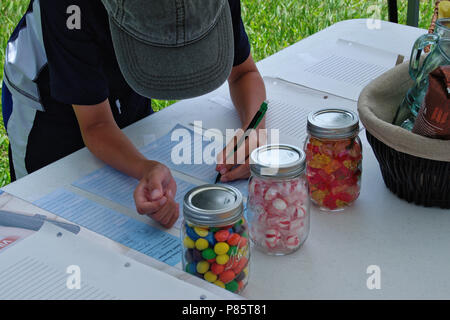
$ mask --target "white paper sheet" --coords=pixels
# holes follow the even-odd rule
[[[297,141],[296,145],[302,147],[307,135],[306,131],[307,119],[310,112],[314,110],[313,108],[304,106],[301,100],[297,105],[290,104],[283,101],[272,98],[268,99],[269,107],[266,116],[266,129],[277,129],[280,135],[280,138],[287,137],[291,138],[293,140]],[[215,97],[213,101],[220,104],[226,108],[226,118],[232,118],[236,116],[237,112],[229,107],[231,100],[221,97]]]
[[[34,204],[65,219],[131,248],[172,266],[177,265],[181,260],[181,243],[179,238],[168,233],[132,218],[87,199],[65,189],[61,188],[50,194],[38,200]]]
[[[213,184],[218,174],[215,169],[216,165],[216,155],[214,154],[209,158],[215,162],[209,163],[209,159],[204,158],[205,153],[211,154],[205,150],[213,143],[209,139],[205,139],[201,134],[196,132],[192,129],[181,125],[177,125],[167,134],[139,150],[148,158],[163,163],[173,170],[177,171],[206,183]],[[174,160],[172,154],[178,150],[176,146],[180,144],[186,136],[190,140],[188,160],[188,163],[183,163],[177,164]],[[238,188],[245,197],[247,196],[247,184],[246,180],[226,183],[237,188]],[[183,130],[185,134],[182,138],[178,138],[178,135],[172,135],[177,130]],[[222,150],[223,146],[218,149]]]
[[[399,58],[398,54],[338,38],[336,42],[323,49],[322,53],[313,56],[309,53],[299,53],[288,61],[285,62],[292,66],[278,75],[280,78],[312,88],[357,101],[362,89],[374,79],[395,66]]]
[[[41,230],[30,236],[14,246],[14,250],[8,250],[3,253],[0,260],[0,300],[7,299],[53,299],[60,300],[65,299],[82,300],[115,299],[219,299],[222,298],[204,289],[192,285],[167,274],[121,255],[107,250],[82,238],[46,222]],[[79,280],[80,288],[76,289],[77,280]]]
[[[282,79],[269,77],[264,77],[265,84],[269,103],[268,110],[265,118],[267,129],[277,129],[280,134],[280,142],[295,145],[302,149],[307,136],[307,118],[310,112],[324,108],[344,108],[357,112],[357,105],[354,101],[324,92],[308,88]],[[216,95],[209,100],[223,107],[220,113],[220,117],[227,119],[227,125],[231,124],[235,127],[240,127],[240,122],[236,111],[229,97]],[[217,125],[217,121],[213,120],[203,122],[204,127],[208,129],[212,128]]]

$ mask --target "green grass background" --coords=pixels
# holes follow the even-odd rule
[[[276,0],[242,0],[243,19],[252,47],[252,53],[256,62],[272,54],[339,21],[351,19],[372,17],[373,12],[368,9],[373,5],[378,5],[381,11],[381,20],[388,20],[387,0]],[[8,39],[18,21],[26,10],[29,0],[0,0],[0,79],[3,75],[4,51]],[[3,124],[3,120],[0,114],[0,187],[10,183],[8,156],[8,141]],[[422,0],[420,11],[420,27],[428,29],[435,0]],[[399,10],[399,23],[406,24],[407,0],[398,0]],[[154,101],[153,107],[156,111],[161,110],[175,101]]]

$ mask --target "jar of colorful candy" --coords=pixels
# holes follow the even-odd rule
[[[235,293],[241,293],[248,283],[249,270],[250,248],[248,238],[248,227],[243,215],[244,208],[242,195],[238,189],[227,185],[202,185],[191,190],[184,196],[183,211],[184,219],[181,231],[181,238],[183,242],[183,268],[187,272],[223,288]]]
[[[299,249],[306,239],[309,233],[309,226],[310,204],[307,181],[305,175],[305,155],[303,151],[293,146],[287,145],[267,145],[254,150],[251,155],[250,167],[252,176],[249,181],[248,212],[248,217],[250,228],[250,237],[256,248],[270,255],[286,255]]]
[[[308,118],[307,130],[309,135],[305,144],[305,148],[307,163],[307,174],[312,202],[325,211],[340,211],[353,203],[358,197],[360,193],[362,169],[362,145],[358,136],[359,130],[359,119],[357,114],[349,110],[341,109],[323,109],[310,114]]]

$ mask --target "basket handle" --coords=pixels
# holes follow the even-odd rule
[[[433,50],[435,45],[436,45],[440,38],[440,36],[436,34],[424,34],[416,40],[412,50],[410,62],[409,71],[411,78],[415,81],[422,70],[423,65],[420,64],[420,60],[422,53],[426,47],[430,46],[430,49]]]

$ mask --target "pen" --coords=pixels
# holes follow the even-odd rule
[[[19,228],[36,231],[38,231],[46,221],[51,223],[66,230],[75,234],[78,234],[80,231],[80,227],[76,225],[72,224],[49,219],[45,216],[38,214],[34,216],[23,215],[12,212],[0,210],[0,226],[8,227]]]
[[[226,158],[227,159],[236,152],[242,143],[243,142],[248,138],[248,131],[254,129],[256,129],[264,117],[268,109],[268,102],[264,101],[260,107],[260,108],[256,113],[251,122],[245,131],[244,135],[241,138],[235,146],[233,152],[229,154]],[[221,179],[221,175],[220,172],[217,176],[215,183],[217,184]]]

